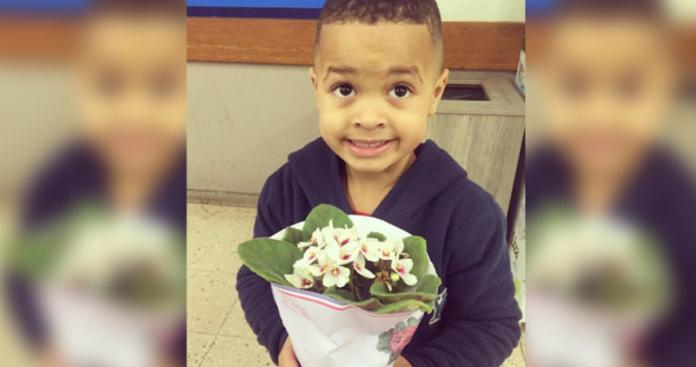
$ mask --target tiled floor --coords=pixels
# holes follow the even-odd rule
[[[199,204],[188,204],[188,367],[274,366],[265,350],[257,344],[253,333],[246,324],[234,287],[236,270],[241,266],[236,254],[236,245],[252,237],[252,233],[255,210],[251,209]],[[518,347],[504,366],[509,367],[523,367],[525,364],[522,351]]]

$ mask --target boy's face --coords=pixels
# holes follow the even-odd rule
[[[543,77],[541,106],[545,112],[551,138],[557,144],[576,169],[604,174],[616,172],[637,163],[642,154],[648,150],[658,136],[660,126],[672,97],[672,74],[669,50],[656,26],[645,20],[633,19],[596,19],[589,16],[574,16],[555,23],[549,33],[548,53],[541,62]]]
[[[132,18],[122,15],[102,15],[87,24],[85,40],[78,56],[78,96],[80,118],[86,138],[96,147],[110,169],[135,173],[142,173],[160,170],[181,152],[185,142],[186,128],[186,30],[183,22],[164,16],[144,16]]]
[[[310,71],[318,106],[320,131],[323,138],[333,151],[345,161],[349,168],[361,172],[377,173],[386,171],[411,158],[414,151],[425,138],[428,116],[435,112],[445,86],[448,73],[442,70],[436,47],[426,25],[384,23],[369,25],[348,23],[325,25],[322,30],[314,67]]]

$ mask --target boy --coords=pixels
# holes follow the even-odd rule
[[[395,366],[434,367],[499,366],[511,352],[518,341],[520,312],[514,300],[514,289],[505,239],[505,218],[492,197],[466,178],[466,173],[450,156],[431,141],[423,143],[428,116],[434,114],[448,79],[448,70],[443,69],[443,47],[440,15],[435,0],[328,0],[322,12],[318,24],[314,66],[309,70],[318,106],[321,138],[289,156],[289,162],[269,178],[259,200],[254,237],[269,236],[289,225],[304,220],[313,207],[323,203],[334,205],[345,211],[380,218],[428,241],[428,252],[443,282],[437,311],[423,319],[413,339]],[[267,283],[243,266],[238,275],[237,289],[247,320],[263,345],[267,347],[273,360],[282,367],[298,367],[291,341],[283,327]]]
[[[624,365],[629,366],[692,366],[695,360],[693,347],[696,303],[693,283],[696,258],[693,220],[696,216],[696,191],[691,177],[659,141],[660,133],[671,104],[676,100],[677,74],[668,26],[657,0],[633,0],[591,1],[567,0],[562,2],[545,32],[544,52],[538,60],[540,89],[537,95],[542,101],[547,140],[527,164],[527,203],[531,221],[548,205],[562,204],[579,212],[619,217],[655,237],[665,253],[674,283],[675,303],[671,312],[653,331]],[[533,358],[532,337],[529,333],[529,357]]]
[[[48,165],[31,186],[22,213],[22,232],[36,232],[66,217],[76,207],[86,201],[97,202],[117,213],[130,212],[145,213],[165,223],[183,236],[186,223],[186,160],[185,147],[186,125],[186,49],[185,2],[166,0],[102,0],[94,2],[82,24],[78,50],[74,58],[77,112],[80,129],[76,139]],[[18,274],[9,274],[8,282],[9,299],[19,325],[36,353],[41,366],[67,367],[41,315],[40,308],[33,284]],[[166,344],[167,355],[160,355],[157,366],[185,365],[185,336],[182,307],[181,332]]]

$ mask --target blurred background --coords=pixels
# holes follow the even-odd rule
[[[0,341],[5,364],[20,366],[177,366],[185,364],[185,299],[186,63],[185,2],[151,0],[147,1],[40,1],[0,1],[0,119],[2,123],[0,165],[0,290]]]
[[[691,366],[695,356],[689,341],[696,337],[695,297],[693,284],[696,253],[694,226],[696,199],[695,171],[696,151],[694,82],[696,34],[696,9],[693,2],[645,0],[575,1],[527,1],[527,148],[526,171],[527,243],[527,363],[531,366]]]

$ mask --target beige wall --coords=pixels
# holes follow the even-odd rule
[[[300,148],[318,136],[314,97],[306,67],[271,66],[234,64],[188,63],[188,186],[190,190],[221,191],[236,193],[258,193],[265,179],[286,161],[287,154]]]
[[[490,22],[494,21],[525,22],[525,0],[437,0],[443,20],[444,21],[479,21]]]

